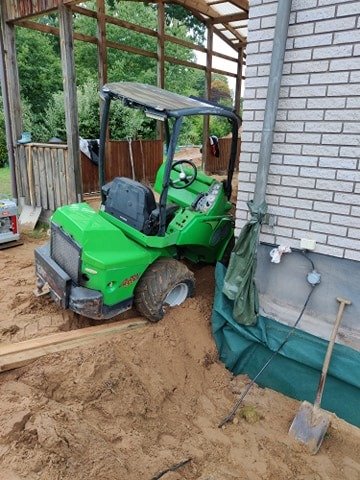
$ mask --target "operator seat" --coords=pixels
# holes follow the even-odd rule
[[[141,232],[147,235],[156,235],[159,224],[159,209],[156,203],[153,191],[147,186],[137,181],[124,177],[117,177],[102,187],[102,190],[105,197],[104,203],[105,211],[110,214]],[[166,206],[166,225],[168,225],[174,216],[179,206],[174,204]]]

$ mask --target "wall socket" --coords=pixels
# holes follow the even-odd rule
[[[304,238],[303,237],[300,241],[300,248],[303,250],[307,250],[311,251],[315,250],[316,246],[316,241],[312,239]]]

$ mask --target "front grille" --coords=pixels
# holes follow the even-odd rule
[[[80,262],[81,254],[81,248],[75,241],[56,224],[52,223],[51,226],[51,232],[50,251],[51,257],[70,277],[75,283],[79,283]]]

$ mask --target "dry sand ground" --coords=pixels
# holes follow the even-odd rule
[[[254,416],[247,420],[238,415],[233,423],[220,430],[216,425],[228,411],[248,380],[245,376],[235,378],[218,362],[215,346],[211,336],[210,319],[214,284],[212,266],[196,269],[197,295],[183,306],[173,310],[160,323],[83,348],[44,357],[25,367],[0,375],[0,480],[38,479],[51,480],[149,480],[165,469],[184,460],[191,459],[185,466],[161,476],[163,480],[195,479],[202,480],[291,480],[360,480],[360,431],[338,419],[334,419],[318,455],[312,456],[287,436],[289,425],[298,408],[299,403],[270,390],[254,387],[244,404],[253,407]],[[63,330],[78,328],[92,324],[89,320],[61,311],[47,298],[36,299],[32,294],[34,284],[33,248],[44,240],[24,238],[25,245],[0,252],[0,343],[14,342]]]

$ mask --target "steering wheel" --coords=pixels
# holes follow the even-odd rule
[[[183,189],[188,187],[194,182],[197,177],[197,169],[195,165],[192,161],[188,160],[179,160],[174,162],[171,169],[179,173],[178,179],[174,180],[170,180],[170,186],[176,189]],[[183,164],[191,167],[193,173],[187,174],[184,170]],[[180,168],[180,174],[178,171],[176,168],[178,165]]]

